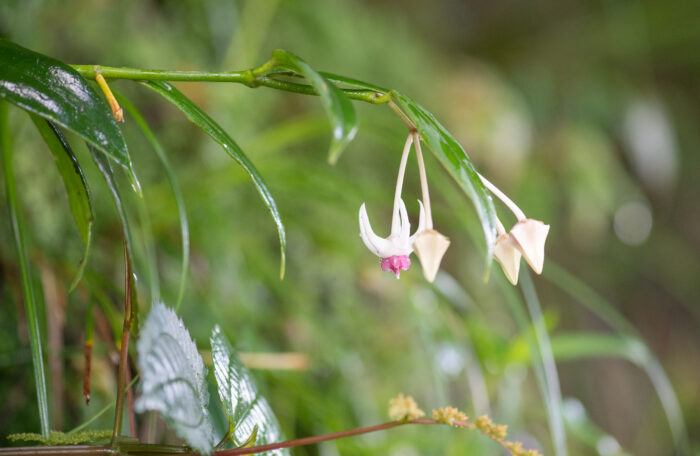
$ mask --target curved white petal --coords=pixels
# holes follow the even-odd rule
[[[380,237],[375,234],[370,224],[365,205],[365,202],[361,206],[359,213],[360,235],[365,245],[372,253],[381,258],[386,258],[393,255],[392,251],[393,247],[392,242],[386,239]]]
[[[410,224],[405,204],[401,198],[399,208],[400,222],[400,228],[399,239],[401,243],[408,242],[410,235]]]
[[[417,235],[424,231],[426,227],[426,218],[425,211],[422,201],[418,200],[420,208],[419,213],[419,223],[417,228],[414,234],[410,238],[410,244],[413,244]]]

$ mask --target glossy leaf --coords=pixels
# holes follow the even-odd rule
[[[216,325],[210,338],[215,377],[218,385],[219,394],[230,423],[236,444],[240,446],[247,442],[253,434],[255,438],[254,445],[261,445],[281,441],[283,436],[278,422],[271,408],[266,400],[260,396],[249,372],[238,357],[231,344]],[[279,449],[259,454],[272,455],[289,455],[289,449]]]
[[[10,224],[14,239],[14,244],[23,292],[23,296],[29,335],[41,430],[41,437],[49,438],[50,426],[48,405],[47,384],[44,365],[40,327],[43,326],[39,316],[30,265],[28,257],[25,236],[26,230],[23,226],[13,168],[12,145],[9,128],[7,104],[0,99],[0,151],[5,182],[9,216],[7,220]]]
[[[71,292],[82,277],[88,259],[91,242],[93,218],[94,218],[87,184],[80,165],[69,144],[58,127],[54,124],[38,116],[32,114],[31,118],[52,154],[59,172],[62,178],[68,197],[70,209],[84,244],[85,250],[76,275],[70,287]]]
[[[122,226],[123,234],[129,256],[133,260],[134,256],[133,253],[132,240],[130,226],[125,208],[124,207],[121,195],[110,161],[102,154],[97,151],[92,145],[88,144],[88,148],[98,169],[103,176],[114,201]]]
[[[318,92],[333,128],[333,136],[329,153],[329,160],[331,164],[335,163],[345,148],[354,138],[358,130],[357,117],[352,103],[342,91],[320,73],[316,71],[306,62],[294,54],[281,50],[275,50],[272,57],[274,62],[281,67],[301,74],[313,87]]]
[[[69,66],[55,59],[32,51],[9,41],[0,39],[0,96],[10,102],[29,112],[33,113],[74,132],[126,169],[136,191],[140,191],[138,181],[134,172],[123,135],[104,99],[96,91],[78,72]]]
[[[159,412],[171,428],[193,448],[202,454],[210,454],[213,448],[213,429],[207,408],[209,397],[206,385],[206,371],[201,357],[189,333],[173,310],[158,302],[152,308],[141,330],[137,346],[138,364],[142,381],[141,394],[134,404],[135,409],[139,414],[150,410]]]
[[[182,263],[178,296],[174,307],[177,311],[181,304],[184,295],[189,265],[189,256],[190,252],[189,237],[189,228],[184,200],[177,178],[166,153],[162,146],[140,113],[132,103],[121,95],[115,92],[115,96],[121,105],[133,119],[142,131],[144,135],[151,145],[156,153],[165,171],[166,176],[171,186],[176,203],[180,223],[182,250]]]
[[[466,152],[445,128],[436,120],[434,116],[413,100],[403,94],[394,91],[394,99],[401,109],[418,131],[424,141],[445,168],[473,202],[483,230],[486,242],[486,265],[487,275],[491,264],[496,237],[496,215],[492,200],[474,168]]]
[[[197,125],[214,140],[219,143],[230,156],[239,163],[244,170],[248,173],[271,213],[277,227],[280,244],[281,262],[280,277],[284,277],[286,244],[286,234],[275,202],[259,172],[240,147],[228,134],[225,130],[188,98],[169,83],[161,81],[147,81],[145,85],[164,97],[184,113],[187,118]]]

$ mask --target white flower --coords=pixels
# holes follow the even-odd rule
[[[359,213],[360,235],[366,247],[374,254],[382,259],[381,264],[382,270],[393,271],[398,279],[401,270],[408,270],[411,264],[409,256],[415,249],[423,268],[424,274],[431,283],[434,279],[442,258],[449,244],[449,240],[433,229],[429,195],[420,145],[420,137],[416,131],[411,131],[405,143],[400,164],[395,193],[391,232],[387,239],[377,236],[371,226],[364,202],[361,206]],[[420,211],[418,228],[412,236],[410,233],[410,224],[404,202],[401,198],[401,194],[407,159],[411,146],[415,140],[424,204],[419,200]]]
[[[519,220],[507,234],[501,222],[497,219],[498,236],[494,249],[494,256],[501,265],[508,280],[515,285],[517,281],[519,268],[520,256],[524,257],[530,267],[538,274],[542,273],[545,256],[544,247],[550,226],[540,221],[526,217],[523,211],[509,198],[494,185],[485,178],[479,175],[485,186],[500,199],[514,214]]]
[[[494,248],[494,258],[500,263],[506,277],[513,285],[517,285],[520,264],[521,254],[517,244],[512,238],[510,233],[506,233],[502,223],[497,218],[497,224],[498,236]]]
[[[392,227],[390,235],[386,238],[379,237],[372,229],[367,213],[365,203],[362,204],[359,213],[360,231],[360,235],[366,247],[377,256],[381,258],[388,258],[392,256],[409,256],[413,251],[413,243],[417,235],[425,229],[425,210],[421,200],[418,201],[420,208],[419,224],[415,233],[410,236],[410,224],[404,202],[400,198],[398,207],[396,208],[392,217]]]

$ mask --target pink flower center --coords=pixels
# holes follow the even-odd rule
[[[381,263],[381,267],[383,271],[393,271],[395,274],[397,279],[399,278],[401,270],[407,270],[411,267],[411,262],[408,256],[404,255],[395,255],[390,257],[382,259]]]

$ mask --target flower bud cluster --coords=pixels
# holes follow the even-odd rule
[[[410,396],[404,396],[403,394],[399,393],[397,397],[390,400],[389,403],[389,410],[388,414],[390,419],[393,421],[407,421],[420,418],[425,415],[425,414],[417,405],[414,399]]]

